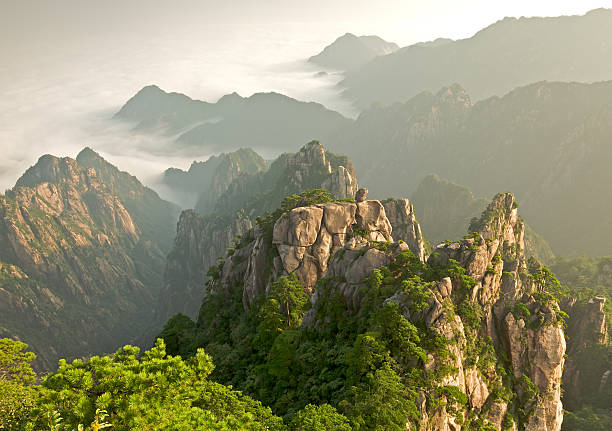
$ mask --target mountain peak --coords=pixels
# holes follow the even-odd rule
[[[75,160],[67,157],[61,158],[48,154],[40,157],[35,165],[31,166],[16,182],[15,187],[33,187],[42,183],[57,183],[67,179],[76,179],[79,174],[79,167]]]
[[[80,162],[94,161],[107,163],[105,159],[98,153],[89,147],[84,147],[79,153],[76,158],[76,160],[79,164],[83,164]]]
[[[310,62],[326,67],[348,70],[358,68],[372,59],[377,56],[389,54],[400,49],[397,44],[388,42],[377,36],[357,36],[351,33],[347,33],[338,38],[331,44],[324,48],[322,52],[310,58]]]

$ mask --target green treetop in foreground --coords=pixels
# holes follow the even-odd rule
[[[188,360],[166,354],[164,343],[160,338],[153,348],[141,355],[137,347],[125,346],[114,354],[100,357],[95,356],[86,361],[76,360],[71,363],[61,360],[58,371],[42,378],[42,384],[34,384],[36,377],[29,364],[36,358],[33,353],[25,352],[26,344],[8,339],[0,339],[0,430],[90,430],[95,431],[105,428],[113,430],[281,430],[287,429],[305,431],[330,430],[350,430],[347,419],[329,405],[316,406],[310,405],[298,413],[288,427],[269,408],[231,388],[207,379],[214,367],[210,357],[201,348]]]

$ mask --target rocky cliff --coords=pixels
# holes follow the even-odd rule
[[[122,344],[133,342],[147,330],[151,324],[150,309],[155,302],[161,285],[163,262],[171,241],[172,229],[178,209],[143,186],[134,178],[111,165],[90,149],[84,149],[75,160],[45,155],[17,181],[16,186],[0,198],[0,259],[1,335],[26,339],[39,358],[39,367],[49,369],[54,367],[59,356],[71,358],[112,351]]]
[[[193,317],[197,314],[208,277],[207,273],[210,267],[216,264],[218,258],[224,257],[236,238],[243,236],[253,227],[256,217],[274,209],[279,205],[283,197],[309,189],[324,189],[337,198],[353,198],[357,190],[357,182],[352,164],[348,158],[328,153],[318,141],[312,141],[295,154],[284,154],[274,161],[267,170],[257,173],[239,172],[214,202],[209,202],[204,217],[193,211],[184,211],[180,218],[174,247],[167,260],[164,292],[158,308],[158,321],[162,323],[178,311]],[[205,191],[203,195],[212,196]]]
[[[283,393],[291,394],[295,383],[299,393],[318,393],[316,400],[335,404],[351,419],[377,421],[362,410],[361,397],[368,397],[377,390],[372,376],[385,376],[390,365],[404,389],[385,402],[387,408],[402,399],[405,411],[396,411],[397,420],[409,429],[444,430],[472,429],[477,426],[495,429],[559,431],[563,420],[561,382],[566,346],[562,325],[564,319],[556,299],[556,279],[544,268],[527,268],[524,252],[524,226],[518,217],[517,206],[512,194],[497,194],[470,234],[460,241],[439,244],[428,258],[424,255],[412,207],[407,201],[396,201],[390,206],[375,200],[364,200],[360,193],[356,203],[333,202],[287,207],[259,221],[240,246],[217,267],[195,329],[195,344],[210,347],[218,356],[221,371],[228,367],[233,375],[244,375],[239,360],[257,362],[231,334],[248,330],[237,321],[258,328],[252,342],[262,339],[268,316],[278,307],[290,317],[291,297],[279,292],[296,283],[311,297],[299,330],[282,333],[263,359],[274,367],[273,376],[283,375],[285,367],[292,378],[282,383]],[[322,392],[308,369],[313,343],[328,343],[329,338],[350,351],[346,355],[327,351],[328,361],[316,362],[324,370],[346,366],[346,382],[335,380],[335,392]],[[398,220],[410,220],[402,231],[403,241],[394,242],[394,231],[385,208]],[[236,385],[265,397],[268,390],[254,382],[246,385],[234,378]],[[268,399],[281,412],[286,411],[289,399]],[[223,306],[232,311],[227,317],[213,311]],[[231,305],[239,294],[243,312]],[[365,363],[372,374],[356,372]],[[283,362],[286,354],[293,355],[291,362]],[[366,383],[366,395],[357,389]],[[229,326],[228,339],[222,336]],[[265,383],[265,373],[258,378]]]

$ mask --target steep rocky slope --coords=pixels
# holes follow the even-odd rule
[[[325,136],[331,131],[349,123],[349,120],[337,112],[329,110],[317,103],[302,102],[277,93],[258,93],[246,98],[235,93],[224,96],[215,103],[210,103],[194,100],[184,95],[175,93],[167,93],[156,86],[152,85],[143,88],[127,102],[115,116],[117,120],[135,123],[134,129],[135,133],[160,133],[175,138],[174,144],[165,147],[169,155],[178,152],[197,155],[233,151],[247,144],[257,151],[266,151],[271,154],[299,148],[303,143],[318,137]]]
[[[562,421],[561,382],[566,344],[562,327],[563,316],[555,298],[558,282],[544,268],[527,268],[524,252],[524,224],[519,220],[516,202],[511,194],[498,194],[477,223],[475,231],[460,241],[439,244],[429,258],[422,254],[422,240],[415,236],[397,242],[385,208],[392,208],[394,219],[412,220],[414,233],[420,230],[407,200],[389,207],[377,200],[363,200],[360,192],[358,202],[324,202],[302,206],[305,201],[286,200],[281,209],[259,221],[233,253],[217,266],[196,325],[174,318],[162,333],[175,351],[185,353],[201,345],[212,353],[218,367],[217,378],[259,397],[277,413],[288,416],[309,402],[333,404],[355,424],[364,423],[389,429],[463,430],[486,427],[490,429],[560,430]],[[305,291],[310,300],[299,299]]]
[[[569,255],[575,254],[604,255],[610,253],[609,245],[612,241],[605,221],[611,208],[608,200],[600,198],[607,195],[606,185],[612,180],[607,166],[612,155],[607,144],[611,135],[608,104],[612,94],[612,82],[590,84],[542,82],[516,89],[501,98],[495,97],[473,104],[467,92],[457,85],[442,89],[436,94],[422,93],[405,103],[383,108],[373,108],[363,113],[354,124],[327,141],[330,149],[350,155],[363,183],[367,183],[372,194],[381,198],[389,195],[412,194],[425,176],[433,173],[470,188],[476,196],[489,196],[499,190],[513,190],[521,203],[523,214],[531,226],[547,240],[556,254]],[[372,152],[371,142],[377,142],[377,150]]]
[[[346,95],[355,100],[360,107],[367,108],[373,102],[380,102],[386,105],[395,102],[402,102],[425,90],[434,91],[455,82],[461,83],[477,101],[495,95],[500,96],[519,86],[543,80],[593,82],[610,79],[612,75],[611,47],[605,42],[612,36],[612,9],[598,9],[581,16],[505,18],[480,31],[470,38],[438,44],[418,44],[401,49],[391,54],[375,58],[364,66],[349,73],[342,86],[347,87]]]
[[[336,39],[332,44],[325,47],[323,51],[316,55],[309,58],[309,62],[325,67],[342,70],[346,71],[360,67],[377,56],[389,54],[399,49],[397,44],[388,42],[376,36],[358,36],[348,33]]]
[[[266,211],[271,211],[281,203],[283,197],[309,189],[324,189],[337,198],[353,198],[357,189],[357,182],[352,164],[348,158],[328,153],[319,142],[313,141],[294,154],[283,154],[271,164],[268,170],[254,174],[230,169],[226,176],[221,169],[217,176],[224,179],[239,173],[229,184],[224,183],[225,189],[218,197],[199,210],[201,214],[191,210],[184,211],[179,220],[175,245],[168,258],[166,270],[165,285],[158,310],[158,321],[162,323],[179,311],[193,317],[197,314],[208,276],[209,267],[216,264],[218,258],[223,257],[236,238],[246,235],[258,216],[263,216]],[[204,191],[203,197],[216,195],[218,190],[213,183],[210,192]]]
[[[148,329],[151,323],[150,309],[156,301],[161,285],[164,260],[173,236],[173,225],[179,209],[160,199],[155,192],[141,185],[138,180],[112,166],[90,149],[84,149],[75,160],[45,155],[18,180],[16,186],[0,198],[0,277],[0,335],[26,340],[37,354],[40,368],[53,368],[59,356],[70,358],[111,351],[128,342],[133,342]]]

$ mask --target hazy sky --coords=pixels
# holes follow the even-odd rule
[[[148,183],[167,166],[187,167],[193,159],[205,159],[209,154],[167,154],[168,143],[146,137],[137,137],[108,122],[113,113],[141,87],[154,83],[169,91],[179,91],[195,98],[212,101],[234,90],[246,97],[257,91],[277,91],[302,100],[319,102],[348,115],[355,114],[334,85],[341,77],[314,78],[315,68],[303,61],[344,33],[375,34],[402,46],[439,37],[464,38],[506,16],[553,16],[565,14],[582,14],[597,7],[612,7],[612,1],[578,0],[532,1],[462,0],[447,1],[351,0],[55,0],[0,0],[0,152],[0,190],[12,186],[19,175],[43,153],[74,156],[83,146],[91,146],[121,168],[133,172]]]
[[[113,37],[112,31],[130,37],[139,37],[133,32],[152,33],[170,32],[179,27],[203,26],[230,23],[256,23],[265,26],[278,22],[312,26],[312,32],[357,33],[374,33],[403,45],[443,36],[454,38],[468,37],[478,30],[506,16],[553,16],[567,14],[582,14],[594,8],[612,6],[612,2],[597,0],[375,0],[184,0],[0,0],[0,30],[3,44],[18,50],[22,43],[45,43],[50,38],[87,38],[98,33]]]

